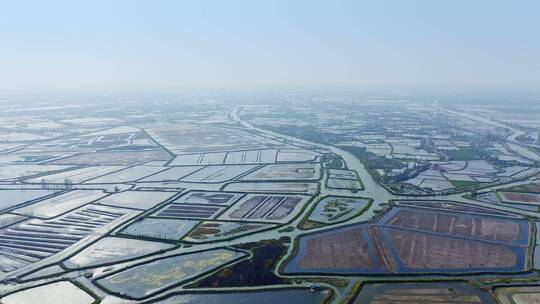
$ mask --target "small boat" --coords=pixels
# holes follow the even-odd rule
[[[321,285],[317,283],[314,283],[310,285],[310,291],[312,292],[316,292],[322,290],[322,289]]]

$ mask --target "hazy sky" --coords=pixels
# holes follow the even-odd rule
[[[0,1],[0,90],[7,91],[81,89],[97,90],[102,89],[218,88],[327,87],[508,87],[537,88],[540,84],[540,1],[499,0],[431,0],[419,1],[399,0],[345,1],[329,0],[239,1],[229,0],[157,1],[120,1],[116,0],[64,1]]]

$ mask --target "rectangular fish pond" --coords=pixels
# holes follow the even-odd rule
[[[111,274],[97,280],[96,284],[107,291],[120,296],[133,299],[142,299],[175,285],[178,285],[205,273],[218,268],[222,266],[245,256],[246,254],[242,252],[225,249],[216,249],[205,251],[174,256],[148,262],[133,267],[122,271]]]

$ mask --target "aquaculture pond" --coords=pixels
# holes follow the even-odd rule
[[[124,235],[169,240],[179,240],[199,223],[199,221],[180,219],[157,218],[145,217],[134,222],[122,230],[119,234]]]
[[[245,253],[226,249],[215,249],[206,251],[180,255],[164,258],[139,265],[120,272],[109,275],[96,281],[99,286],[113,293],[125,295],[130,298],[140,299],[149,296],[174,285],[182,283],[204,273],[218,268],[230,262],[245,256]]]
[[[22,280],[31,280],[35,279],[49,276],[62,273],[66,271],[65,269],[58,265],[53,265],[41,269],[39,270],[28,273],[21,277]]]
[[[189,288],[214,288],[237,287],[245,287],[277,285],[287,284],[288,280],[275,274],[273,270],[281,257],[286,253],[291,238],[283,237],[277,240],[266,240],[236,245],[235,248],[242,250],[248,250],[252,253],[249,258],[243,260],[228,266],[190,285]]]
[[[301,193],[314,194],[317,190],[319,184],[312,182],[313,183],[303,182],[267,182],[263,183],[257,182],[233,182],[225,185],[225,190],[229,191],[252,192],[261,192],[284,193]]]
[[[373,273],[464,273],[487,272],[515,272],[528,270],[527,258],[529,254],[528,245],[530,234],[530,224],[527,220],[454,212],[429,210],[422,208],[408,208],[396,207],[389,210],[377,224],[357,224],[301,235],[295,245],[295,253],[285,266],[284,273],[366,274]]]
[[[302,163],[300,164],[296,163],[294,164],[269,164],[241,178],[242,180],[265,181],[269,181],[274,180],[278,181],[293,180],[318,180],[321,175],[320,164],[310,163]]]
[[[209,166],[199,170],[181,179],[181,181],[189,182],[206,183],[219,183],[227,181],[233,179],[238,176],[243,174],[257,167],[256,165],[218,165],[214,166]]]
[[[503,201],[509,203],[528,204],[536,206],[540,206],[540,194],[538,193],[513,192],[503,191],[498,191],[498,193]]]
[[[210,304],[251,304],[255,303],[260,304],[321,304],[332,295],[329,290],[324,290],[316,292],[312,292],[308,289],[304,288],[300,289],[284,289],[259,291],[241,292],[200,293],[196,293],[176,295],[164,300],[157,302],[160,304],[197,304],[201,303]]]
[[[33,219],[20,222],[0,230],[0,243],[7,244],[17,250],[17,257],[12,254],[2,256],[2,263],[0,263],[0,270],[6,272],[21,268],[62,251],[88,236],[108,225],[127,213],[125,209],[88,204],[63,215],[49,220]]]
[[[35,200],[42,197],[53,194],[55,192],[44,190],[9,190],[0,190],[0,194],[1,198],[0,203],[0,210],[4,210],[32,200]]]
[[[272,224],[241,222],[206,221],[203,221],[184,238],[184,241],[194,242],[199,243],[217,241],[240,236],[247,234],[253,233],[273,227],[277,225]]]
[[[473,304],[494,304],[496,303],[490,295],[476,287],[465,283],[449,282],[442,282],[438,283],[401,283],[379,284],[365,284],[361,289],[353,304],[376,304],[387,303],[398,304],[423,303],[427,304],[431,303],[446,304],[460,304],[464,303]]]
[[[496,193],[494,191],[490,191],[490,192],[483,193],[476,196],[475,199],[486,202],[496,204],[504,204],[502,203],[510,204],[514,208],[529,211],[536,211],[538,210],[538,206],[529,204],[522,204],[514,202],[501,202],[498,197]]]
[[[138,166],[128,167],[128,168],[118,171],[90,180],[86,182],[87,184],[104,183],[114,183],[135,181],[145,177],[159,172],[165,169],[163,167],[151,166],[144,166],[140,165]],[[151,153],[151,151],[145,151],[141,152],[131,152],[141,154],[146,152]],[[122,161],[119,161],[118,165],[122,165]],[[125,152],[120,154],[126,155],[127,153]]]
[[[358,180],[341,179],[333,178],[329,178],[326,183],[328,188],[341,189],[357,190],[361,190],[363,187],[360,181]]]
[[[160,172],[156,174],[151,175],[141,180],[143,182],[152,182],[173,181],[177,181],[183,177],[196,171],[204,167],[202,166],[187,166],[183,167],[172,167]]]
[[[100,190],[73,190],[41,201],[22,208],[14,209],[14,213],[42,218],[52,218],[69,211],[99,199],[106,195]]]
[[[536,285],[529,286],[517,286],[498,288],[495,289],[495,293],[501,304],[536,304],[540,303],[540,286]]]
[[[145,210],[153,207],[165,201],[175,195],[174,193],[161,192],[155,191],[127,191],[119,193],[115,193],[106,197],[102,199],[97,203],[107,205],[118,207],[124,207]]]
[[[228,192],[220,192],[198,191],[190,191],[190,192],[173,201],[173,203],[178,204],[182,203],[186,204],[205,205],[217,205],[228,206],[235,202],[237,199],[243,195],[242,193]]]
[[[356,172],[352,170],[340,169],[328,169],[329,176],[330,178],[345,179],[354,180],[358,180],[359,178]]]
[[[440,235],[448,236],[500,242],[517,245],[526,246],[530,237],[530,223],[526,220],[522,218],[511,218],[495,216],[490,214],[486,216],[474,213],[443,210],[427,209],[404,207],[393,207],[378,222],[387,227],[406,229],[422,232],[434,233]]]
[[[72,283],[67,281],[59,281],[61,282],[52,283],[28,289],[14,293],[0,299],[1,303],[6,304],[71,304],[75,303],[80,304],[89,304],[94,303],[95,299],[90,295]]]
[[[247,195],[229,209],[222,215],[218,218],[226,220],[249,221],[262,221],[269,222],[284,223],[290,220],[297,214],[309,197],[300,195],[285,195],[263,194],[250,194]]]
[[[27,218],[28,217],[18,215],[10,214],[1,214],[0,217],[0,228],[3,228],[12,224],[15,223],[19,222]]]
[[[387,273],[390,271],[381,263],[381,259],[376,252],[369,234],[369,225],[356,225],[326,231],[302,235],[296,243],[295,253],[294,257],[287,262],[284,269],[284,273],[328,273],[343,274],[366,273]]]
[[[175,246],[171,244],[116,237],[106,237],[91,245],[67,260],[63,263],[69,268],[87,267],[112,263],[119,263],[125,260],[132,259],[172,248]]]
[[[489,192],[483,193],[476,196],[476,199],[490,203],[496,204],[500,203],[498,198],[495,192],[491,191]]]
[[[433,209],[441,209],[450,211],[470,213],[476,213],[485,215],[489,215],[511,217],[522,218],[519,215],[512,213],[497,210],[485,207],[477,206],[472,206],[468,204],[461,203],[450,201],[444,201],[422,200],[401,200],[399,201],[395,201],[396,204],[400,206],[407,206],[420,208],[421,207]]]
[[[536,234],[534,250],[533,255],[533,268],[538,269],[540,269],[540,221],[536,221],[538,222],[535,222],[536,228]]]

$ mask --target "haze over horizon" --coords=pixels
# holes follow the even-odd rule
[[[115,89],[137,90],[156,89],[203,89],[310,88],[333,87],[365,88],[404,87],[410,88],[463,89],[479,88],[536,90],[540,81],[540,25],[538,1],[427,1],[279,1],[123,1],[94,1],[90,2],[54,1],[3,2],[0,6],[0,93],[47,90],[81,90],[85,91]]]

